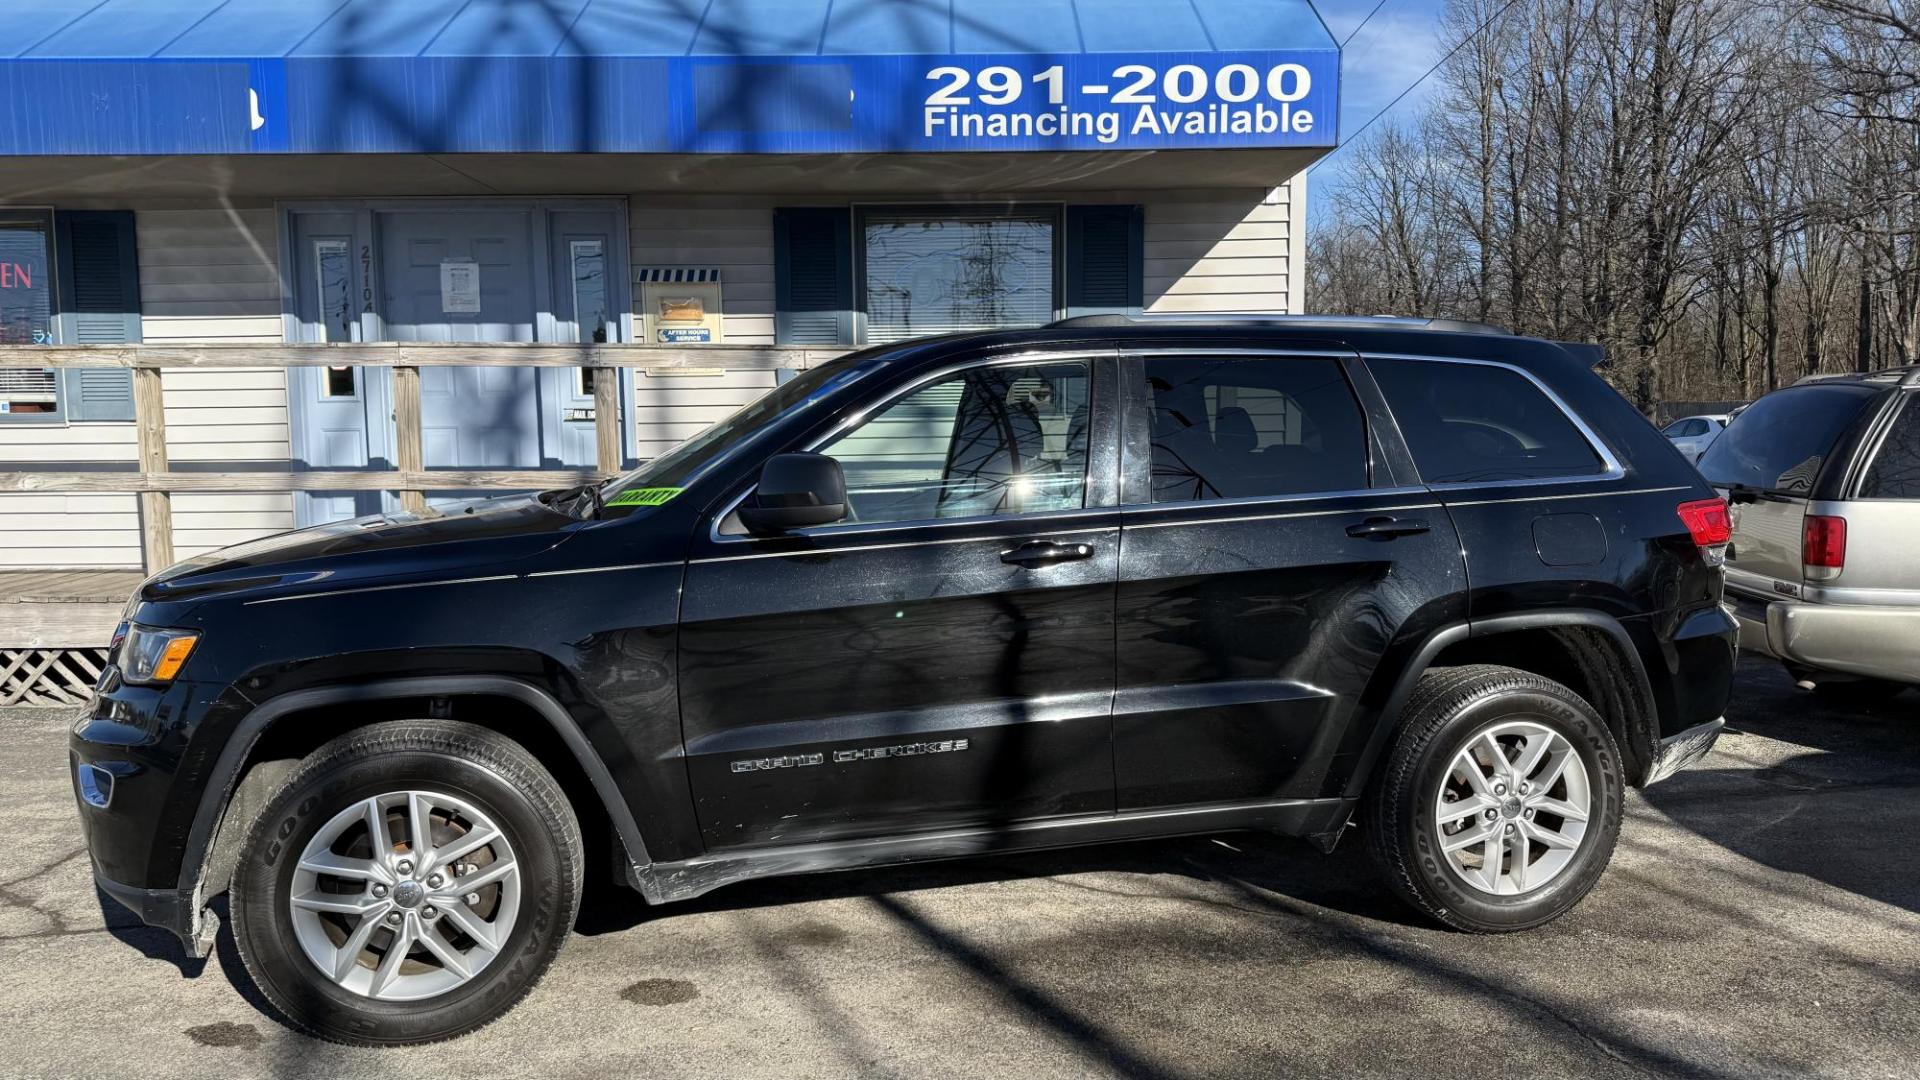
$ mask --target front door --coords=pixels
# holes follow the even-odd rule
[[[1110,719],[1114,665],[1113,604],[1119,541],[1108,359],[1076,358],[1040,363],[986,364],[924,383],[869,409],[865,423],[817,448],[841,462],[855,514],[849,522],[772,540],[744,536],[730,515],[696,539],[682,605],[680,685],[686,753],[701,828],[709,848],[796,843],[949,828],[984,829],[1054,817],[1111,814],[1113,807]]]
[[[525,342],[535,340],[536,298],[530,212],[502,211],[401,212],[381,215],[383,308],[388,339],[406,342]],[[532,468],[540,464],[538,380],[534,368],[431,366],[420,371],[424,461],[427,467]]]
[[[1149,445],[1128,460],[1129,502],[1124,520],[1118,598],[1115,766],[1119,810],[1225,803],[1255,804],[1319,797],[1345,780],[1319,770],[1346,767],[1347,725],[1382,656],[1407,626],[1465,617],[1436,599],[1463,592],[1463,560],[1447,513],[1424,487],[1396,486],[1371,451],[1368,425],[1343,357],[1208,353],[1132,356],[1122,361],[1131,390],[1128,431],[1144,428]]]

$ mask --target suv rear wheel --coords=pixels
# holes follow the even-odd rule
[[[381,723],[335,739],[311,754],[283,785],[251,828],[233,878],[230,906],[239,953],[264,995],[294,1023],[326,1039],[363,1044],[424,1043],[466,1033],[498,1017],[532,989],[556,956],[577,912],[582,878],[581,838],[572,810],[552,776],[518,744],[484,728],[445,720]]]
[[[1541,925],[1570,909],[1589,892],[1606,868],[1616,841],[1625,793],[1619,751],[1604,722],[1584,700],[1557,682],[1518,669],[1478,665],[1432,671],[1422,678],[1407,706],[1396,742],[1362,812],[1370,849],[1397,893],[1436,920],[1472,932],[1505,932]]]

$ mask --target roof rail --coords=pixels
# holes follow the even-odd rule
[[[1792,385],[1800,385],[1825,381],[1858,380],[1893,381],[1899,387],[1920,387],[1920,364],[1910,364],[1864,372],[1850,372],[1820,373],[1804,376]]]
[[[1263,325],[1349,329],[1408,329],[1511,336],[1511,331],[1491,324],[1454,319],[1375,315],[1332,315],[1223,312],[1131,315],[1118,313],[1085,315],[1066,318],[1048,324],[1049,328],[1103,328],[1158,325]]]

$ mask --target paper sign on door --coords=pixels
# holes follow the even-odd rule
[[[440,264],[440,281],[442,313],[477,313],[481,311],[479,273],[479,264],[469,259],[443,259]]]

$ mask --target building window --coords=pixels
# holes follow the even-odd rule
[[[866,343],[881,344],[932,334],[1045,325],[1055,317],[1058,273],[1056,213],[1052,210],[1022,211],[948,209],[906,210],[870,208],[860,211],[856,226]]]
[[[46,345],[56,341],[52,297],[53,293],[50,222],[47,214],[0,210],[0,345]],[[42,421],[60,418],[59,373],[52,369],[0,369],[0,421]]]

